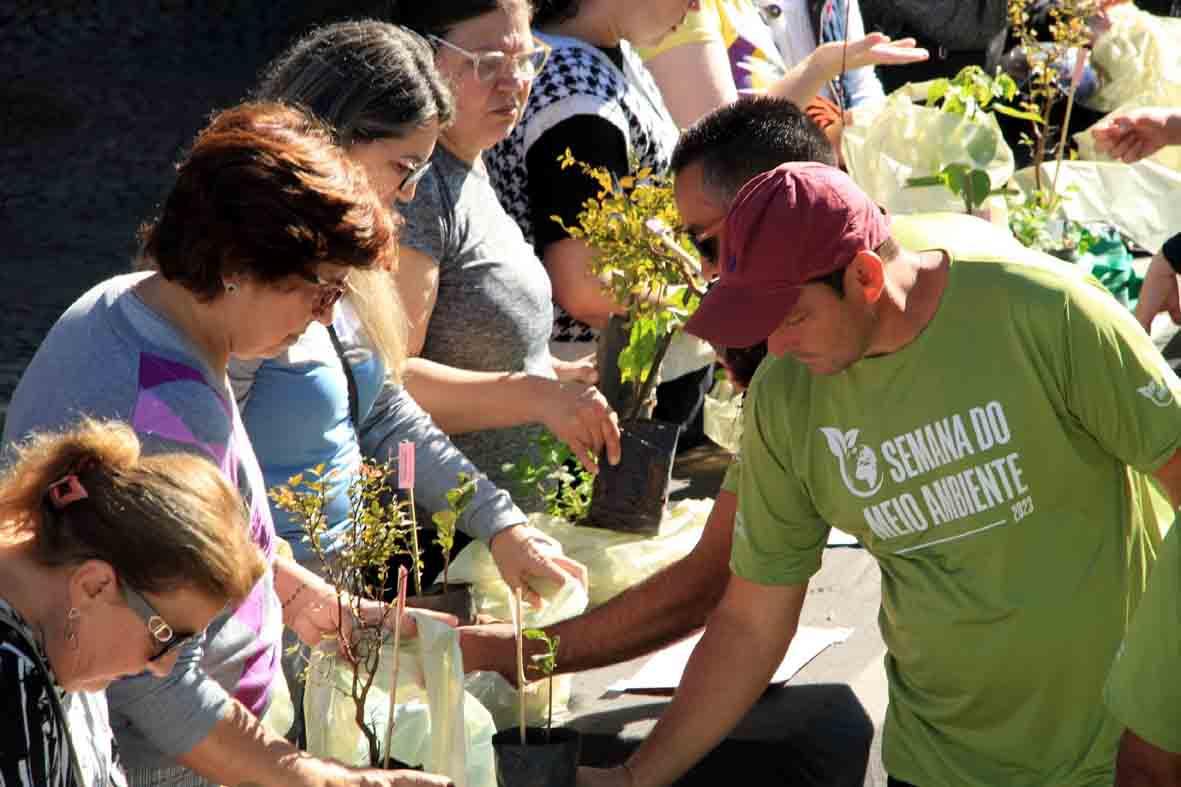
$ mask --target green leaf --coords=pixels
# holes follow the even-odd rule
[[[940,78],[932,81],[928,89],[927,100],[928,103],[934,105],[946,95],[950,87],[950,81],[945,78]]]
[[[986,170],[976,169],[968,173],[965,183],[965,189],[966,197],[973,210],[980,206],[987,198],[991,191],[991,180]]]
[[[1041,116],[1037,113],[1033,111],[1022,110],[1006,105],[997,103],[992,105],[992,109],[996,112],[1014,118],[1028,120],[1039,124],[1043,122]]]

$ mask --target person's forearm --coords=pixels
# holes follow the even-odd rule
[[[1169,497],[1174,508],[1181,506],[1181,450],[1179,450],[1161,467],[1156,471],[1155,476]]]
[[[302,609],[310,602],[334,594],[332,587],[315,573],[291,559],[281,556],[276,556],[273,565],[275,591],[281,605],[284,625],[291,626]]]
[[[539,401],[548,387],[559,384],[555,380],[520,372],[482,372],[460,369],[420,358],[412,358],[407,361],[404,372],[404,385],[413,398],[445,433],[453,435],[488,429],[505,428],[539,422]]]
[[[561,637],[557,662],[561,672],[574,672],[620,662],[648,653],[686,636],[702,626],[724,592],[729,575],[728,559],[736,501],[735,494],[723,491],[719,493],[700,540],[691,553],[599,607],[575,618],[547,627],[547,633]]]
[[[801,108],[805,107],[835,75],[823,67],[822,59],[813,54],[799,62],[769,88],[767,92],[770,96],[787,99]]]
[[[1181,753],[1170,752],[1159,748],[1135,734],[1132,730],[1126,729],[1121,739],[1116,760],[1115,787],[1181,787]]]
[[[418,469],[414,479],[415,504],[432,513],[448,509],[447,495],[457,484],[461,473],[474,481],[474,491],[456,526],[464,533],[487,543],[501,530],[527,521],[525,515],[514,504],[507,492],[498,488],[463,454],[403,387],[387,384],[380,393],[359,432],[362,455],[384,462],[396,459],[400,442],[409,441],[416,446]]]
[[[628,759],[627,766],[633,777],[633,787],[650,787],[672,784],[721,741],[762,694],[795,632],[794,621],[786,635],[782,627],[788,624],[755,626],[751,616],[722,606],[711,617],[705,633],[690,659],[674,699],[638,750]]]
[[[284,739],[271,732],[240,703],[234,700],[208,736],[187,753],[179,758],[180,763],[213,783],[227,785],[290,785],[294,787],[318,787],[335,783],[331,776],[334,764],[313,758]]]

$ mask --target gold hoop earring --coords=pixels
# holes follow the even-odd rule
[[[231,282],[227,282],[223,285],[227,294],[232,295],[236,294],[238,287],[237,283]]]

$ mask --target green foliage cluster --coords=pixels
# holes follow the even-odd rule
[[[907,185],[911,187],[942,186],[963,199],[966,214],[974,214],[991,195],[1012,193],[1005,189],[993,189],[990,175],[986,170],[956,163],[946,166],[936,175],[908,178]]]
[[[681,327],[696,307],[699,293],[695,280],[697,269],[686,232],[672,231],[672,241],[679,249],[679,254],[668,247],[666,239],[652,227],[678,228],[682,225],[673,198],[671,177],[654,174],[650,168],[633,168],[634,174],[618,179],[609,170],[579,162],[568,149],[559,159],[562,169],[577,167],[600,186],[596,197],[586,200],[575,227],[566,226],[560,217],[552,216],[571,236],[586,241],[596,252],[591,264],[592,273],[603,282],[606,293],[626,310],[631,327],[629,346],[619,356],[620,381],[645,384],[657,364],[660,342]]]
[[[269,498],[303,527],[305,541],[323,565],[323,575],[335,590],[337,603],[338,641],[347,661],[352,665],[351,696],[356,708],[355,724],[367,740],[371,765],[380,764],[380,744],[374,723],[364,715],[365,701],[376,677],[387,620],[394,612],[394,605],[384,605],[381,620],[346,630],[344,621],[363,620],[361,606],[364,599],[383,599],[391,589],[392,557],[411,554],[414,522],[408,503],[398,500],[388,482],[394,472],[390,463],[363,463],[357,476],[347,489],[350,525],[336,541],[338,549],[329,557],[320,541],[329,529],[325,509],[333,476],[325,473],[323,464],[288,479],[288,484],[269,489]]]
[[[436,528],[435,543],[441,548],[444,563],[443,572],[443,592],[446,593],[448,588],[448,572],[458,521],[474,498],[476,487],[476,479],[463,472],[457,474],[457,484],[445,494],[449,508],[432,514],[432,520]]]
[[[962,68],[953,78],[934,79],[928,89],[927,103],[948,113],[965,117],[968,121],[979,122],[990,112],[994,111],[1014,117],[1037,120],[1037,116],[1004,103],[1013,100],[1018,90],[1016,82],[998,69],[995,76],[989,76],[979,65]],[[909,178],[906,184],[911,187],[942,186],[963,200],[966,213],[972,214],[980,209],[989,196],[1010,193],[1002,188],[994,188],[989,173],[983,167],[954,163],[931,175]],[[977,134],[972,137],[973,143],[966,152],[971,160],[979,164],[990,162],[996,156],[997,138],[990,134]]]
[[[562,518],[570,522],[576,522],[585,518],[589,511],[593,490],[594,476],[579,465],[570,449],[548,431],[543,431],[534,447],[538,459],[523,455],[516,463],[507,463],[501,468],[512,480],[516,494],[522,497],[537,496],[542,500],[545,512],[551,516]]]
[[[963,116],[969,120],[977,120],[983,112],[992,111],[1018,118],[1036,121],[1041,120],[1035,112],[1014,107],[1004,102],[1011,102],[1017,96],[1018,87],[1013,78],[997,69],[995,76],[991,76],[979,66],[967,66],[950,79],[944,78],[933,80],[928,89],[927,103],[946,112]]]

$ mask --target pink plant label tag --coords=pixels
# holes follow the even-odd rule
[[[415,478],[415,443],[408,441],[399,442],[398,459],[398,471],[399,489],[408,490],[414,488]]]

